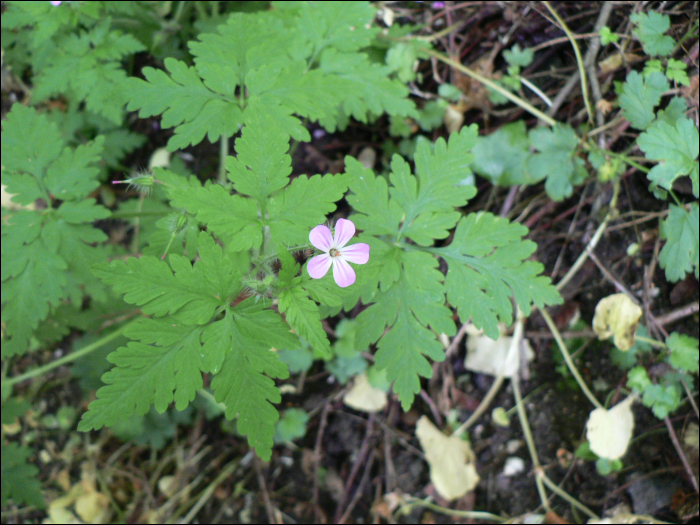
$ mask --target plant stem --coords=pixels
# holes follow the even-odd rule
[[[586,73],[584,62],[582,57],[576,40],[566,24],[559,16],[557,12],[551,7],[548,1],[543,2],[543,3],[557,21],[571,42],[576,57],[581,83],[581,88],[586,108],[590,122],[594,122],[593,116],[593,112],[589,98]]]
[[[595,520],[601,519],[596,514],[570,495],[548,478],[543,470],[539,476],[547,487],[559,496]]]
[[[558,124],[556,120],[542,112],[530,104],[491,80],[470,69],[458,62],[449,58],[442,54],[432,50],[426,50],[426,53],[434,57],[457,70],[480,82],[489,88],[499,93],[514,103],[551,126]]]
[[[612,217],[617,213],[616,205],[619,192],[619,187],[620,183],[619,178],[614,181],[614,192],[610,203],[608,212],[583,252],[580,255],[564,277],[557,283],[556,288],[559,292],[566,285],[588,258],[588,254],[593,250],[599,241],[607,226]]]
[[[655,347],[665,349],[667,348],[667,345],[663,342],[650,338],[642,336],[636,335],[635,336],[635,341],[640,341],[648,344]]]
[[[580,375],[572,359],[557,327],[545,309],[541,309],[540,312],[553,335],[566,362],[569,369],[584,393],[595,407],[602,408],[601,404],[595,397],[589,389],[583,379]]]
[[[125,330],[137,323],[142,318],[138,318],[125,325],[97,341],[54,361],[50,362],[45,365],[28,371],[18,376],[5,380],[4,383],[10,387],[20,382],[39,376],[65,364],[72,362],[96,350],[117,338],[123,334]]]

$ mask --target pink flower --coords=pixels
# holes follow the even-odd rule
[[[334,279],[339,286],[344,288],[353,284],[356,279],[355,272],[348,263],[364,264],[368,261],[370,248],[368,244],[360,243],[349,246],[345,246],[355,233],[355,225],[351,220],[339,219],[336,224],[334,235],[326,225],[320,225],[312,229],[309,235],[309,239],[312,245],[326,253],[313,257],[306,267],[311,278],[321,279],[332,265]]]

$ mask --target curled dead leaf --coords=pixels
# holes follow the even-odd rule
[[[638,323],[643,310],[637,305],[624,293],[619,293],[603,298],[596,307],[593,322],[593,329],[601,341],[612,335],[616,347],[622,351],[628,351],[634,344],[634,338]]]

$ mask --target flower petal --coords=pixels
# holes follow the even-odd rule
[[[312,245],[318,249],[328,252],[332,246],[333,240],[332,234],[329,228],[324,225],[319,225],[312,229],[309,235],[309,239]]]
[[[365,243],[359,243],[344,247],[341,252],[341,257],[345,260],[357,264],[366,264],[369,258],[370,246]]]
[[[310,276],[315,279],[319,279],[325,276],[332,263],[332,258],[327,254],[323,254],[314,257],[308,262],[307,266],[307,270]]]
[[[333,276],[336,283],[342,288],[352,285],[356,279],[355,273],[351,266],[341,257],[336,257],[333,261]]]
[[[337,248],[342,248],[352,237],[355,233],[355,226],[353,222],[349,220],[344,219],[340,219],[336,222],[334,238],[335,244],[333,245]]]

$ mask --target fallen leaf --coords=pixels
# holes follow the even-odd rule
[[[505,377],[512,377],[517,373],[520,363],[520,352],[508,353],[513,337],[501,335],[496,341],[485,335],[470,335],[467,344],[467,355],[464,363],[466,368],[473,371],[498,377],[502,372]],[[526,361],[530,361],[535,356],[527,340],[523,340]]]
[[[432,424],[426,416],[422,416],[416,426],[416,433],[430,467],[430,478],[438,493],[447,500],[453,500],[461,497],[475,488],[480,479],[474,465],[475,456],[468,442],[461,440],[457,435],[447,436]]]
[[[629,397],[609,410],[602,408],[597,408],[591,412],[587,424],[587,437],[591,450],[600,457],[611,460],[620,459],[626,452],[634,429],[634,418],[631,410],[631,406],[634,400],[633,395]]]
[[[616,347],[622,351],[628,351],[634,344],[634,338],[638,323],[643,311],[624,293],[617,293],[604,298],[597,304],[593,321],[593,329],[601,341],[612,335]]]
[[[357,410],[370,413],[383,410],[387,404],[387,393],[370,385],[366,373],[362,373],[354,379],[352,388],[347,392],[343,398],[343,402],[348,406]]]

